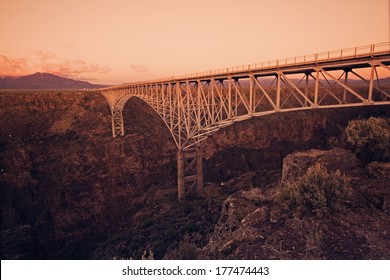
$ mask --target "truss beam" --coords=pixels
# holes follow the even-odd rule
[[[390,104],[390,87],[381,86],[380,75],[385,78],[390,76],[390,43],[369,46],[369,48],[355,48],[341,51],[339,55],[329,52],[325,55],[319,54],[305,57],[301,62],[301,58],[294,58],[290,63],[288,59],[279,61],[274,64],[265,64],[221,71],[214,71],[154,81],[132,83],[98,90],[105,96],[111,111],[113,137],[122,136],[126,133],[122,110],[131,97],[138,97],[149,105],[161,118],[170,132],[178,150],[177,156],[178,170],[178,199],[184,200],[186,192],[186,184],[191,183],[196,186],[199,193],[203,187],[201,146],[205,139],[220,129],[237,122],[274,113],[321,108],[341,108],[355,106],[378,105]],[[357,84],[356,77],[361,83]]]

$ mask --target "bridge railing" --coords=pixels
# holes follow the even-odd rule
[[[129,85],[146,84],[158,83],[170,81],[199,78],[213,76],[232,74],[236,73],[272,69],[283,67],[296,66],[330,61],[334,61],[360,58],[364,57],[381,55],[390,53],[390,42],[376,44],[331,51],[294,57],[251,64],[231,67],[208,71],[194,73],[190,74],[168,77],[161,79],[146,81],[125,84],[120,86],[115,86],[110,88],[121,88]]]
[[[390,42],[356,47],[319,53],[301,56],[292,57],[288,58],[257,63],[237,66],[226,68],[209,71],[199,72],[185,75],[175,76],[172,77],[173,80],[179,79],[198,78],[196,77],[213,76],[223,74],[236,73],[254,70],[264,70],[273,68],[293,66],[315,63],[330,61],[344,60],[390,53]]]

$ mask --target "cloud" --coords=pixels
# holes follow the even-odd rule
[[[90,64],[83,60],[72,60],[63,58],[58,56],[52,52],[44,51],[34,51],[27,58],[11,58],[5,55],[0,55],[0,76],[18,76],[30,74],[37,72],[46,72],[70,78],[79,78],[86,75],[107,73],[112,70],[110,68],[96,64]]]
[[[16,76],[25,75],[27,66],[27,62],[26,59],[22,58],[15,59],[11,59],[4,55],[0,55],[0,76]]]
[[[131,65],[131,69],[137,72],[148,72],[151,70],[146,66],[141,64],[137,65],[133,64]]]

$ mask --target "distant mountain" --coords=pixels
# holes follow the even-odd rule
[[[0,77],[0,89],[5,88],[6,88],[7,84],[11,83],[15,78],[5,77]]]
[[[38,72],[31,75],[22,76],[17,78],[12,78],[6,77],[0,78],[0,89],[67,89],[100,88],[105,86],[92,84],[88,82],[75,80],[61,77],[53,74],[47,73],[42,73]]]

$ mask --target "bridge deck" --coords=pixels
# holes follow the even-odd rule
[[[247,77],[251,74],[258,76],[268,76],[273,75],[278,71],[282,71],[289,74],[300,73],[304,71],[309,71],[314,72],[313,67],[320,66],[330,71],[339,69],[345,67],[352,66],[355,68],[365,68],[370,66],[367,61],[373,58],[381,59],[390,57],[390,42],[377,44],[345,49],[314,54],[264,62],[233,67],[190,74],[168,77],[161,79],[128,83],[122,85],[105,88],[108,89],[116,89],[131,86],[153,84],[164,84],[189,81],[207,81],[212,78],[217,79],[225,79],[228,75],[236,78],[243,77]],[[387,60],[384,64],[389,67],[390,62]]]

